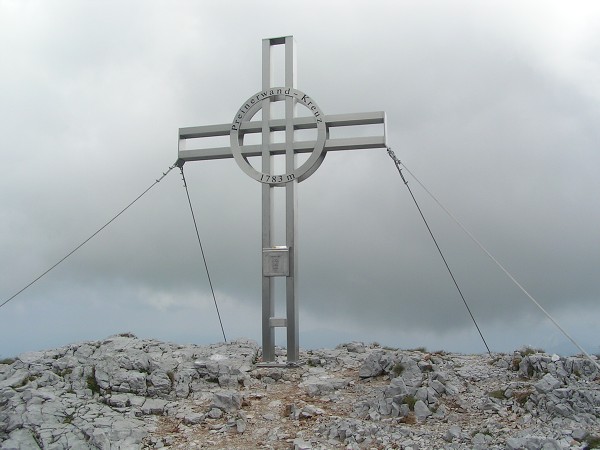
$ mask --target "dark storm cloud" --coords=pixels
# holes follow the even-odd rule
[[[564,8],[560,3],[494,3],[462,2],[286,3],[270,2],[198,5],[194,2],[119,2],[87,3],[60,1],[51,8],[41,2],[0,2],[1,50],[7,69],[0,74],[0,121],[4,173],[0,182],[2,297],[6,298],[50,266],[138,195],[176,160],[177,127],[230,122],[243,100],[260,89],[261,38],[293,34],[298,42],[298,87],[312,96],[326,114],[379,110],[387,111],[389,142],[398,156],[546,308],[572,326],[598,319],[599,214],[598,141],[600,53],[597,28],[598,8],[585,2]],[[301,344],[331,346],[344,339],[386,340],[476,351],[474,328],[411,199],[385,151],[378,150],[329,154],[320,169],[299,187]],[[129,330],[148,336],[177,340],[215,341],[220,335],[181,180],[176,169],[136,205],[61,266],[1,310],[4,354]],[[260,187],[240,171],[233,160],[186,164],[185,168],[212,277],[230,334],[260,336]],[[474,312],[497,350],[540,341],[537,333],[547,335],[543,317],[408,175],[410,184]],[[593,352],[598,343],[583,333],[581,337]],[[562,349],[564,338],[553,338],[549,345]]]

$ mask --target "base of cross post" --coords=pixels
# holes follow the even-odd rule
[[[294,344],[286,349],[286,354],[287,362],[283,363],[278,361],[278,356],[275,350],[274,335],[274,329],[278,327],[286,328],[286,319],[270,318],[267,324],[265,324],[265,330],[268,330],[262,344],[262,364],[281,366],[287,366],[301,365],[305,364],[300,361],[300,353],[297,339],[291,344]],[[279,355],[279,358],[283,359],[283,355]]]
[[[301,361],[289,362],[289,361],[285,363],[273,362],[267,362],[257,363],[256,366],[258,368],[295,368],[300,367],[306,364],[306,362],[305,361]]]

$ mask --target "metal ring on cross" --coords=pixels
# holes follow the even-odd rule
[[[309,177],[321,165],[326,153],[324,149],[327,136],[327,128],[324,115],[316,103],[308,96],[297,89],[285,87],[274,87],[259,92],[248,99],[238,111],[232,123],[230,133],[230,142],[233,155],[239,167],[250,177],[260,182],[274,186],[280,186],[295,180],[299,182]],[[271,155],[270,142],[263,142],[262,146],[254,146],[260,149],[253,152],[244,151],[244,124],[250,121],[262,107],[264,101],[283,100],[287,97],[292,98],[308,109],[314,118],[317,130],[317,138],[312,151],[308,159],[293,171],[281,174],[264,173],[257,170],[249,163],[248,156],[255,156],[262,155],[262,147],[266,145]],[[288,142],[283,145],[295,145]],[[263,121],[269,119],[263,116]]]

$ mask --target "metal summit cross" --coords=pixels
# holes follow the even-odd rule
[[[262,40],[262,90],[248,98],[237,111],[231,123],[179,128],[178,165],[182,165],[188,161],[234,158],[241,169],[249,176],[262,183],[262,333],[263,361],[267,363],[275,361],[275,327],[287,327],[287,364],[297,362],[299,358],[297,286],[298,254],[296,242],[297,214],[296,188],[298,183],[306,179],[319,167],[328,151],[381,148],[386,148],[385,112],[379,112],[331,115],[325,115],[312,98],[296,88],[296,57],[295,42],[292,36],[267,39]],[[286,223],[286,246],[275,246],[273,241],[274,213],[273,190],[278,187],[285,187]],[[381,135],[329,139],[329,128],[377,124],[381,126]],[[286,318],[275,318],[274,277],[285,277],[286,305]],[[230,147],[186,149],[186,141],[228,135],[230,139]],[[284,45],[284,86],[272,86],[274,61],[272,47]],[[275,155],[285,155],[285,171],[281,174],[276,172]],[[260,157],[260,170],[252,166],[249,157]],[[296,155],[302,153],[309,153],[308,157],[298,164]],[[303,134],[312,133],[311,139],[295,140]],[[304,115],[296,115],[297,105],[306,110]],[[278,132],[285,137],[283,142],[277,142]],[[260,111],[259,119],[251,120]],[[255,144],[257,135],[262,139]],[[253,134],[255,139],[250,143]]]

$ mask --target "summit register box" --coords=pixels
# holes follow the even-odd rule
[[[269,277],[286,276],[286,277],[290,275],[289,266],[289,248],[285,246],[277,246],[275,247],[263,249],[263,276]]]

